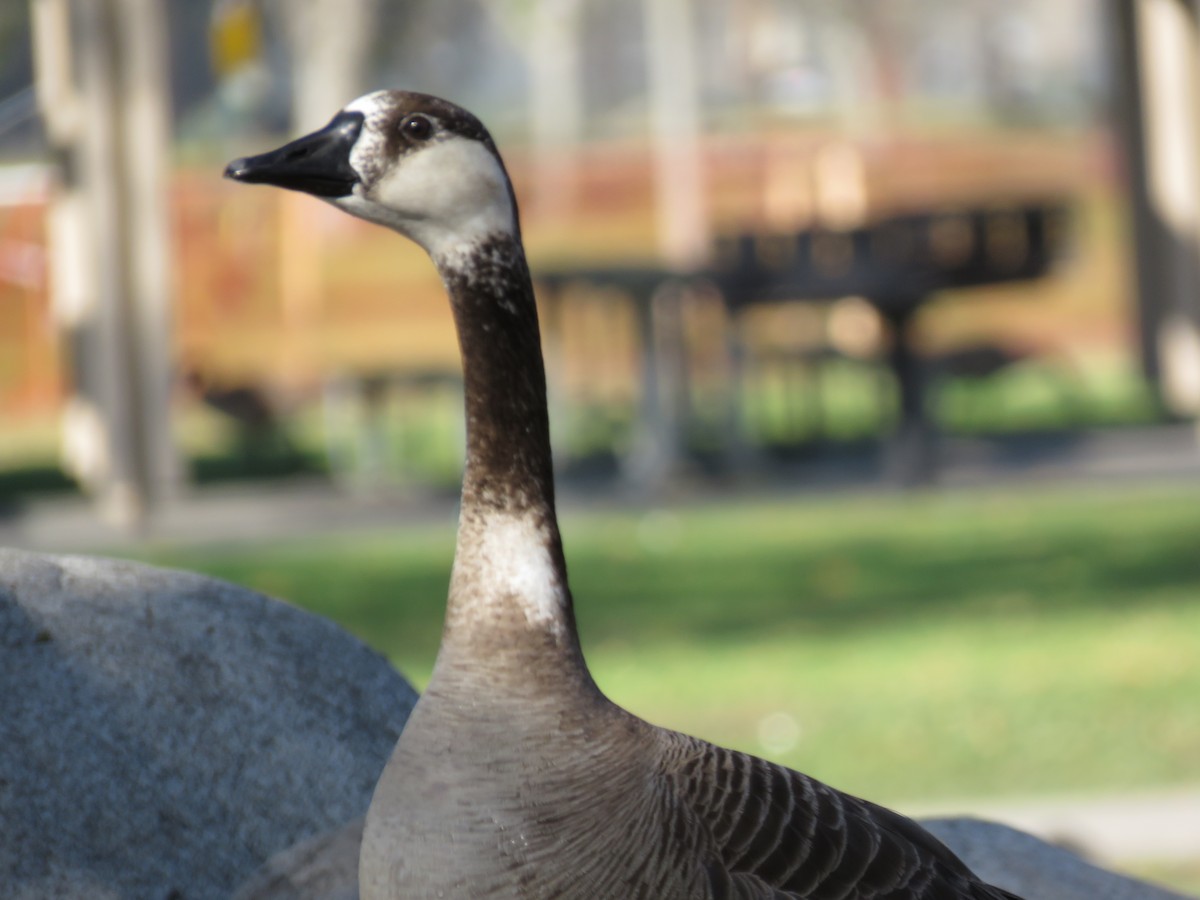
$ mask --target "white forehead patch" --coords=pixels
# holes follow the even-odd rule
[[[357,112],[362,114],[364,119],[363,126],[350,154],[349,160],[352,168],[364,179],[371,177],[387,166],[385,132],[390,118],[391,104],[388,92],[380,90],[360,97],[344,108],[344,112]]]
[[[362,112],[366,118],[370,118],[371,114],[385,110],[388,105],[387,99],[389,92],[385,90],[379,90],[359,97],[346,106],[344,110],[350,112]]]

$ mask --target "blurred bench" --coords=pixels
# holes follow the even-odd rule
[[[450,392],[461,399],[462,381],[460,373],[437,369],[397,370],[340,373],[325,380],[322,393],[322,411],[326,450],[331,472],[337,481],[353,489],[369,490],[403,480],[404,474],[401,462],[404,440],[411,438],[412,424],[405,415],[404,400],[416,396],[425,397],[437,392]]]
[[[927,409],[927,373],[914,345],[912,329],[915,314],[940,291],[1044,277],[1063,250],[1069,227],[1066,201],[1056,199],[1022,204],[902,215],[843,230],[812,228],[790,233],[738,233],[717,240],[711,265],[689,272],[650,267],[583,267],[538,273],[543,300],[553,307],[572,284],[611,289],[629,297],[635,306],[642,353],[642,389],[634,441],[624,465],[627,476],[640,483],[656,483],[675,468],[683,451],[682,430],[689,412],[684,406],[687,377],[677,294],[703,284],[716,286],[732,318],[754,307],[789,302],[828,304],[851,295],[863,298],[876,309],[889,328],[885,362],[898,388],[898,419],[885,448],[889,477],[906,484],[923,481],[933,476],[933,428]],[[732,328],[728,337],[736,380],[748,354]],[[734,457],[741,436],[731,431],[725,436]]]

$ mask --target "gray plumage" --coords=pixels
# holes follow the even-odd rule
[[[1011,900],[1013,895],[980,882],[947,848],[910,820],[774,764],[650,725],[614,705],[594,685],[580,651],[555,511],[544,375],[535,305],[511,187],[493,142],[476,118],[444,100],[389,90],[353,102],[323,130],[265,155],[231,163],[229,177],[308,191],[362,218],[389,226],[424,246],[447,287],[463,353],[468,446],[459,531],[442,642],[433,674],[377,786],[367,818],[360,864],[362,900],[441,898],[549,900],[792,900]]]

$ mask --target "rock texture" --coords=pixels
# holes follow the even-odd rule
[[[252,592],[199,576],[102,559],[55,557],[0,550],[0,896],[8,900],[142,900],[199,900],[229,897],[237,886],[236,900],[357,900],[357,861],[364,808],[416,695],[386,661],[330,622]],[[955,818],[922,821],[982,876],[1031,900],[1178,900],[1181,895],[1098,868],[1068,850],[995,823]]]
[[[359,816],[336,829],[300,843],[275,855],[235,893],[233,900],[358,900],[358,860],[365,819]]]
[[[923,819],[921,823],[951,848],[984,880],[1022,896],[1026,900],[1189,900],[1182,895],[1093,865],[1072,851],[1000,824],[968,818]],[[337,829],[277,854],[236,893],[234,900],[357,900],[358,853],[364,822],[359,816]]]
[[[8,900],[51,898],[101,900],[198,900],[227,897],[273,853],[362,814],[416,695],[386,660],[326,620],[255,593],[203,577],[110,560],[48,556],[0,550],[0,895]]]
[[[1183,895],[1095,866],[1070,850],[1042,840],[1027,833],[996,823],[967,818],[922,819],[920,823],[946,844],[984,880],[1022,896],[1026,900],[1186,900]]]

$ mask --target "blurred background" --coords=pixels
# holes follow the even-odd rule
[[[603,688],[651,720],[775,758],[851,791],[917,811],[970,808],[1080,843],[1105,860],[1200,890],[1200,465],[1195,418],[1200,408],[1200,32],[1192,0],[306,0],[35,0],[0,7],[0,542],[22,547],[121,555],[216,573],[336,618],[422,684],[432,666],[451,555],[463,429],[457,347],[440,282],[421,250],[307,197],[224,183],[223,163],[319,126],[351,98],[383,86],[429,91],[463,103],[490,125],[513,176],[541,308],[566,540],[585,648]]]

